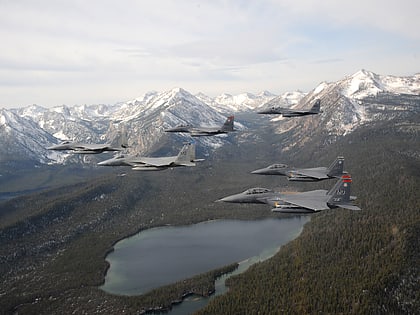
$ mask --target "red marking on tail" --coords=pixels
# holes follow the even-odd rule
[[[343,182],[346,183],[351,183],[352,181],[351,176],[347,174],[345,175],[343,175],[342,178]]]

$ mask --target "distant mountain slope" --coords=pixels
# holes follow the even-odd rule
[[[152,91],[134,100],[110,105],[59,106],[49,109],[35,105],[13,110],[3,109],[0,124],[0,146],[4,149],[0,160],[5,160],[16,154],[20,159],[38,163],[80,163],[84,159],[61,153],[54,153],[44,150],[47,146],[65,139],[91,143],[116,142],[119,130],[124,127],[128,134],[129,153],[149,154],[166,146],[168,153],[175,153],[179,148],[179,143],[191,139],[185,135],[167,135],[162,131],[166,128],[188,123],[196,125],[217,126],[223,123],[227,115],[235,114],[238,129],[245,130],[238,118],[241,114],[253,115],[257,108],[264,106],[285,106],[297,108],[309,108],[317,97],[321,99],[322,114],[315,117],[287,119],[269,117],[276,125],[276,133],[288,134],[288,141],[283,144],[285,151],[296,145],[303,145],[319,135],[319,141],[329,143],[363,125],[410,114],[419,110],[420,75],[408,77],[382,76],[365,70],[361,70],[356,73],[336,82],[322,83],[309,93],[297,91],[284,93],[278,96],[265,92],[255,95],[248,93],[236,95],[223,94],[213,98],[200,93],[195,96],[181,88],[177,88],[161,93]],[[230,142],[231,137],[220,136],[197,139],[205,154]],[[93,164],[99,157],[89,157]],[[24,130],[18,126],[25,126]],[[9,129],[15,131],[10,134]],[[242,134],[235,136],[241,138]]]
[[[54,141],[54,137],[46,131],[41,128],[32,120],[21,116],[11,111],[0,109],[0,163],[8,165],[11,170],[16,163],[25,163],[29,161],[33,164],[33,160],[39,163],[48,163],[55,157],[45,149],[48,144]]]
[[[420,111],[420,75],[404,77],[380,76],[366,70],[362,70],[337,82],[327,83],[323,82],[305,96],[294,108],[310,108],[316,99],[320,99],[323,113],[309,117],[295,118],[270,117],[272,124],[276,124],[276,133],[281,134],[286,134],[290,135],[288,142],[283,144],[285,151],[295,146],[302,146],[314,141],[326,144],[336,141],[340,137],[350,133],[358,128],[367,124],[373,124],[391,120],[398,117],[408,117]]]
[[[225,93],[218,96],[212,100],[215,108],[221,112],[228,113],[251,111],[263,104],[276,97],[277,96],[267,91],[265,91],[257,95],[249,93],[245,93],[237,95],[232,95]]]

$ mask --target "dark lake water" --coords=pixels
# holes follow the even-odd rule
[[[141,232],[136,235],[118,242],[115,246],[115,250],[105,258],[110,264],[102,289],[108,293],[127,295],[137,295],[145,293],[152,289],[194,276],[235,262],[240,262],[267,252],[274,253],[282,245],[295,238],[301,231],[304,224],[309,221],[309,217],[303,216],[290,218],[274,219],[276,218],[255,221],[223,220],[211,221],[188,226],[155,228]]]

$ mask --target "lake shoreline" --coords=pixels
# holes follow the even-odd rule
[[[106,284],[97,288],[108,294],[131,297],[138,297],[150,301],[149,307],[142,310],[147,314],[169,312],[176,306],[183,304],[188,297],[207,298],[216,294],[216,285],[218,278],[235,272],[242,263],[247,264],[251,262],[241,273],[245,271],[251,265],[268,259],[278,253],[281,247],[300,235],[309,218],[295,217],[287,218],[269,218],[254,220],[227,220],[223,219],[204,221],[192,224],[182,225],[167,225],[141,230],[132,239],[124,238],[125,242],[119,246],[115,245],[107,252],[115,254],[111,257],[104,256],[108,266],[104,272],[104,279]],[[192,229],[196,233],[200,233],[192,243],[182,239],[188,249],[189,258],[174,257],[168,252],[165,257],[153,256],[155,251],[165,251],[162,244],[162,240],[156,241],[160,236],[167,237],[163,243],[168,242],[168,231],[179,234],[178,228]],[[198,267],[196,262],[191,260],[192,256],[200,256],[200,252],[193,248],[198,245],[210,256],[211,264],[214,267],[203,272],[171,282],[172,276],[167,278],[168,273],[174,270],[172,265],[183,264],[183,271],[172,273],[182,277],[187,268],[190,273]],[[165,269],[166,275],[154,282],[153,275],[145,274],[136,281],[136,276],[132,277],[124,266],[125,260],[137,266],[142,266],[142,259],[154,260],[152,274],[161,268]],[[241,263],[228,263],[221,268],[217,267],[222,255],[224,259],[231,259],[239,253],[243,253],[238,257]],[[170,256],[171,266],[168,270],[167,265],[159,265],[159,261],[167,261]],[[206,246],[217,247],[216,252],[208,253],[206,247]],[[214,238],[218,241],[221,236],[223,242],[220,246],[212,243]],[[109,274],[109,269],[113,263],[118,268]],[[142,243],[146,248],[140,249],[133,246],[138,243]],[[271,248],[268,257],[261,258],[268,248]],[[220,294],[225,292],[225,287],[220,291],[220,282],[217,288]],[[118,256],[123,253],[124,261],[118,260]],[[147,286],[151,280],[155,288]],[[123,274],[115,273],[122,268]],[[154,243],[146,245],[152,238]],[[168,281],[168,284],[160,285],[163,281]],[[186,266],[182,259],[188,259]],[[229,229],[229,234],[225,233],[224,229]],[[169,246],[177,248],[172,242]],[[210,236],[213,232],[220,235]],[[239,239],[236,232],[240,230]],[[238,239],[241,244],[235,245]],[[137,271],[139,276],[143,271]],[[144,232],[152,233],[139,235]],[[245,247],[245,252],[240,251]],[[209,223],[212,225],[200,225]],[[169,230],[164,230],[168,226]]]
[[[145,310],[144,314],[163,313],[167,313],[171,311],[173,307],[181,304],[188,298],[192,296],[195,296],[199,298],[206,298],[211,296],[216,293],[215,284],[217,279],[223,276],[233,272],[238,269],[240,263],[236,263],[229,266],[220,267],[223,269],[228,268],[222,273],[218,273],[216,277],[213,280],[213,288],[205,293],[199,293],[193,290],[187,292],[183,294],[179,299],[171,301],[169,305],[165,307],[159,306],[161,307],[152,308]],[[208,272],[213,272],[212,270]]]

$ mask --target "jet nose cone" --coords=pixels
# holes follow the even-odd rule
[[[252,171],[251,174],[264,174],[265,173],[265,169],[259,169]]]
[[[237,200],[236,195],[231,195],[233,196],[228,196],[220,199],[216,201],[219,202],[236,202]]]

